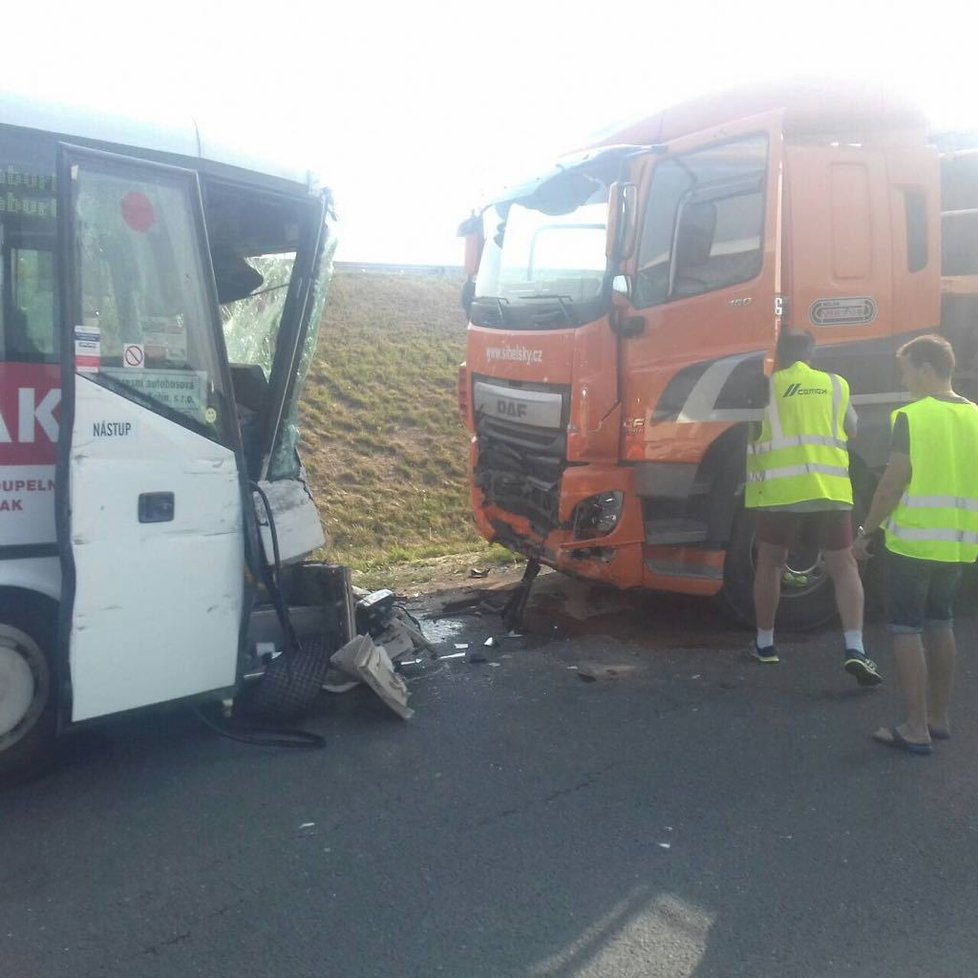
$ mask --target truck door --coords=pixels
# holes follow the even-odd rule
[[[753,418],[761,362],[773,347],[781,314],[781,196],[782,128],[780,112],[758,116],[669,143],[669,151],[648,167],[641,187],[637,242],[629,267],[631,285],[624,315],[630,324],[622,343],[623,411],[626,457],[635,461],[698,462],[710,440],[723,430],[716,425]]]
[[[64,577],[61,641],[67,642],[73,721],[230,686],[235,682],[243,597],[243,510],[237,428],[196,172],[63,145],[59,151],[59,212],[63,400],[58,463],[58,533]]]

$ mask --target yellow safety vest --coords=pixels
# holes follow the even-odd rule
[[[885,525],[886,547],[892,552],[917,559],[955,563],[972,563],[978,558],[978,406],[970,402],[955,403],[926,397],[893,412],[892,421],[901,413],[906,417],[910,435],[911,480],[900,502]]]
[[[815,370],[800,361],[790,367],[774,372],[770,379],[770,398],[764,413],[760,436],[748,445],[745,505],[749,508],[786,506],[801,502],[820,500],[852,505],[853,500],[848,468],[849,460],[844,422],[849,402],[849,386],[842,377]]]

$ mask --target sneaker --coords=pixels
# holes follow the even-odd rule
[[[755,640],[748,649],[748,655],[753,659],[761,663],[770,664],[775,664],[781,662],[774,645],[763,648],[758,647]]]
[[[862,652],[854,650],[847,650],[844,663],[844,669],[856,678],[860,686],[873,686],[883,682],[883,678],[878,671],[876,664]]]

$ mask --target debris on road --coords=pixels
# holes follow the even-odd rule
[[[488,659],[485,653],[479,650],[472,650],[466,657],[466,661],[473,664],[484,663],[488,661]]]
[[[352,677],[365,683],[395,712],[404,719],[408,719],[415,713],[407,704],[409,691],[403,679],[395,673],[392,661],[384,648],[375,644],[369,635],[358,635],[331,656],[331,663]]]
[[[577,669],[579,676],[585,681],[616,680],[634,673],[637,667],[633,665],[624,664],[606,665],[590,662],[584,662],[579,665]]]

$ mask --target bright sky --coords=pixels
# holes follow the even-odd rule
[[[171,0],[151,6],[130,0],[86,0],[57,11],[58,2],[43,9],[11,3],[5,13],[0,85],[20,92],[134,113],[187,111],[208,125],[234,131],[237,141],[314,168],[334,190],[343,223],[338,257],[343,260],[461,264],[461,242],[454,237],[457,223],[497,187],[529,175],[612,122],[638,118],[685,98],[747,82],[812,74],[879,80],[917,100],[940,128],[978,128],[975,46],[978,4],[956,0],[809,0],[706,0],[669,4],[663,1],[493,0],[466,4],[432,0],[380,4],[366,0],[277,0],[249,7],[241,0]]]

